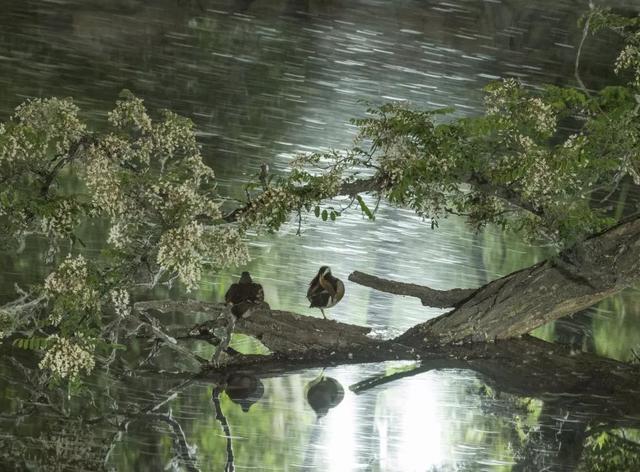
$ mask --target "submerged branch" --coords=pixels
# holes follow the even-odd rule
[[[171,414],[164,414],[149,412],[145,416],[167,423],[170,427],[172,432],[174,448],[177,456],[180,460],[180,463],[184,465],[187,471],[192,472],[201,472],[197,464],[197,458],[192,456],[191,447],[188,445],[184,431],[179,423],[175,420]]]

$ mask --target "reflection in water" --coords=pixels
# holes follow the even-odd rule
[[[219,397],[221,391],[221,387],[217,387],[213,390],[212,397],[212,403],[213,401],[216,416],[216,420],[218,420],[223,430],[226,441],[226,449],[227,457],[224,469],[225,472],[231,472],[235,471],[233,450],[231,432],[227,419],[222,410]]]
[[[336,379],[325,376],[323,371],[318,377],[307,384],[305,388],[307,401],[316,414],[319,419],[325,416],[329,410],[341,403],[344,397],[344,390],[342,386]]]
[[[282,173],[295,153],[350,145],[354,131],[348,120],[365,109],[358,101],[400,99],[422,107],[455,106],[458,115],[475,114],[481,107],[481,89],[492,77],[518,77],[531,86],[570,81],[579,30],[575,22],[587,3],[568,0],[477,2],[462,0],[436,1],[207,0],[187,1],[5,0],[0,18],[0,119],[4,120],[25,97],[71,95],[97,126],[123,87],[143,97],[151,109],[169,108],[195,119],[207,161],[215,170],[223,194],[244,199],[243,183],[263,169],[264,180]],[[137,377],[96,372],[87,387],[102,394],[73,401],[73,413],[96,423],[80,426],[75,419],[50,409],[31,386],[13,365],[0,363],[0,470],[100,469],[102,465],[118,470],[156,471],[166,467],[178,469],[294,471],[302,469],[329,471],[588,470],[604,463],[621,464],[617,470],[638,470],[638,418],[614,418],[566,395],[540,395],[534,399],[485,385],[486,378],[469,370],[447,369],[406,377],[399,374],[405,362],[328,368],[325,382],[312,371],[261,379],[239,375],[213,391],[206,382],[194,382],[166,403],[173,415],[148,421],[150,415],[134,416],[156,404],[174,387],[170,375]],[[349,284],[344,276],[354,270],[440,288],[473,287],[544,258],[546,249],[530,247],[491,227],[474,236],[460,219],[450,218],[436,231],[428,230],[414,214],[382,204],[374,225],[353,211],[325,224],[309,216],[299,238],[294,224],[278,235],[253,238],[251,272],[262,283],[272,307],[312,315],[304,295],[310,274],[327,260],[347,284],[345,297],[331,314],[337,319],[370,326],[386,336],[441,313],[421,306],[416,300],[397,297]],[[562,321],[539,330],[547,338],[562,337],[573,345],[624,360],[640,338],[638,292],[631,289],[576,317],[578,322]],[[41,280],[48,270],[36,251],[1,255],[0,297],[9,299],[16,282],[24,286]],[[613,54],[611,37],[588,41],[583,79],[593,88],[604,82]],[[149,358],[155,368],[170,371],[189,368],[163,347],[155,357],[152,346],[132,345],[126,355],[135,360]],[[221,302],[236,273],[210,274],[197,297]],[[397,374],[396,381],[355,393],[347,387],[369,378]],[[87,227],[87,254],[99,257],[104,230]],[[170,329],[205,321],[201,318],[167,314],[161,321]],[[194,347],[202,357],[210,358],[214,347],[200,341]],[[159,289],[149,297],[181,296],[180,290]],[[615,0],[610,6],[632,7],[635,0]],[[88,413],[77,409],[80,403],[92,405]],[[128,413],[142,421],[126,419]]]
[[[264,386],[261,380],[253,375],[240,373],[235,373],[228,376],[224,390],[232,401],[240,406],[244,412],[248,412],[251,406],[260,400],[264,393]]]

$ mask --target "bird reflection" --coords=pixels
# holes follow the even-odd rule
[[[316,414],[318,419],[323,417],[327,414],[329,410],[340,404],[344,397],[344,389],[340,383],[334,378],[328,377],[321,373],[317,378],[309,382],[306,386],[306,397],[309,404]]]
[[[337,304],[343,297],[345,292],[345,288],[343,282],[332,275],[330,267],[326,266],[322,266],[310,283],[307,293],[307,298],[310,302],[310,307],[319,307],[325,320],[324,308],[329,308]]]
[[[224,390],[232,401],[240,406],[244,412],[248,412],[251,406],[259,401],[262,397],[264,393],[264,386],[260,379],[250,374],[235,373],[228,376]]]

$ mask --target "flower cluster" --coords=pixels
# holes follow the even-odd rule
[[[586,143],[586,139],[584,136],[576,134],[571,134],[565,141],[562,145],[563,148],[571,151],[580,152],[582,151]]]
[[[76,203],[70,199],[64,199],[58,201],[48,216],[44,216],[41,221],[41,228],[44,233],[52,233],[59,236],[71,233],[73,229],[79,222],[78,208]]]
[[[190,180],[179,183],[174,183],[163,181],[151,186],[150,190],[147,195],[152,207],[164,215],[170,220],[183,219],[192,220],[195,216],[205,215],[213,219],[220,217],[219,205],[212,199],[208,198],[198,191],[197,182]]]
[[[45,280],[44,289],[48,297],[53,298],[62,298],[69,301],[75,307],[80,310],[89,309],[96,306],[98,294],[88,283],[89,275],[88,265],[85,259],[81,254],[76,257],[69,256],[58,266],[57,270],[48,275]],[[64,311],[69,308],[68,303],[60,305],[56,305],[50,316],[51,321],[56,325],[61,322]]]
[[[115,248],[120,250],[124,249],[127,245],[131,243],[131,230],[129,227],[130,225],[124,221],[117,221],[110,226],[107,241],[107,243],[111,245]]]
[[[89,158],[87,162],[85,173],[87,186],[91,192],[92,202],[99,209],[112,217],[118,217],[127,213],[131,205],[126,196],[122,190],[118,174],[118,168],[101,152],[97,146],[92,145],[88,152]]]
[[[13,319],[9,313],[0,309],[0,339],[1,339],[11,334],[13,326]]]
[[[70,99],[47,98],[29,100],[18,106],[12,119],[13,125],[6,133],[9,135],[6,143],[0,151],[0,160],[11,161],[24,161],[28,160],[34,162],[39,160],[44,164],[48,164],[52,154],[60,156],[66,154],[73,143],[78,141],[84,134],[86,130],[85,124],[80,121],[77,115],[79,110]]]
[[[533,122],[535,129],[542,134],[549,135],[555,132],[557,118],[552,106],[546,103],[538,97],[528,98],[526,102],[528,113]]]
[[[123,100],[117,100],[115,109],[109,113],[108,118],[109,122],[116,128],[123,130],[132,127],[135,131],[144,132],[150,132],[152,127],[151,119],[148,115],[142,99],[134,96],[130,93],[124,92],[125,96]]]
[[[552,106],[539,97],[528,97],[520,82],[510,78],[498,83],[492,84],[486,88],[485,102],[486,112],[488,116],[497,118],[500,125],[512,129],[517,128],[521,125],[530,127],[536,132],[549,137],[555,132],[557,124],[557,115]]]
[[[59,266],[55,272],[53,272],[46,278],[44,287],[46,292],[51,295],[56,295],[64,293],[69,293],[75,295],[79,295],[86,290],[86,282],[88,275],[88,271],[87,262],[81,254],[74,258],[69,254],[66,259]]]
[[[157,124],[152,131],[152,137],[155,149],[162,153],[161,162],[174,157],[179,153],[183,153],[187,156],[195,156],[199,160],[199,151],[195,135],[193,122],[172,112],[165,111],[163,115],[164,120]]]
[[[204,226],[194,222],[165,232],[160,239],[158,247],[157,261],[161,268],[172,273],[177,273],[179,278],[186,286],[187,292],[196,289],[201,278],[203,261],[203,255],[207,249],[203,239]]]
[[[289,189],[282,186],[272,186],[250,201],[239,219],[240,226],[245,229],[254,226],[259,226],[263,225],[272,230],[278,229],[288,218],[290,212],[299,206],[300,202],[299,197],[289,191]]]
[[[554,174],[547,160],[543,154],[539,154],[530,160],[530,164],[527,168],[522,182],[523,194],[530,202],[535,202],[539,205],[547,202],[552,199],[557,188]]]
[[[230,226],[225,226],[213,229],[208,232],[207,239],[207,245],[211,260],[211,265],[218,268],[245,265],[249,260],[249,256],[246,244],[242,240],[240,232],[237,229]]]
[[[91,343],[81,338],[74,341],[57,335],[52,335],[48,339],[51,344],[46,352],[44,357],[39,364],[39,368],[50,370],[53,375],[61,379],[69,378],[71,380],[76,379],[83,370],[87,374],[91,373],[95,365],[95,360],[92,352],[94,347]]]
[[[640,45],[636,44],[627,44],[622,50],[615,62],[615,72],[619,73],[624,70],[631,70],[633,77],[631,83],[637,87],[640,87]]]
[[[507,78],[501,82],[488,87],[484,98],[487,115],[495,115],[500,114],[509,103],[510,100],[519,93],[521,89],[521,85],[518,80],[511,78]]]
[[[114,289],[109,292],[110,298],[114,308],[115,314],[122,318],[126,318],[131,312],[130,299],[128,290],[123,289]]]

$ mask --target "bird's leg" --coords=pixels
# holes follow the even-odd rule
[[[321,307],[320,309],[324,319],[328,319],[327,318],[325,314],[323,309]]]

